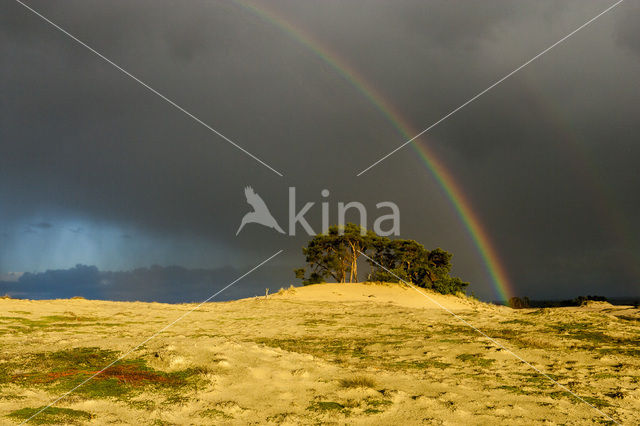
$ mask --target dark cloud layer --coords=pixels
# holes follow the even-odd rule
[[[25,271],[72,267],[79,261],[72,250],[61,260],[60,250],[78,243],[62,232],[82,237],[93,257],[85,262],[106,269],[186,262],[189,267],[214,268],[253,265],[283,247],[277,270],[263,280],[275,283],[291,279],[288,271],[302,261],[300,249],[305,237],[286,238],[255,226],[234,237],[241,217],[248,209],[241,189],[252,184],[282,224],[287,222],[287,186],[297,186],[298,202],[321,201],[320,190],[330,189],[333,215],[336,201],[361,200],[375,217],[375,202],[392,199],[402,208],[402,235],[454,251],[455,273],[472,282],[471,290],[483,297],[495,297],[489,277],[476,248],[445,195],[412,148],[406,148],[359,179],[353,175],[402,142],[404,137],[342,76],[303,44],[237,2],[218,1],[178,4],[168,1],[33,1],[29,4],[286,175],[281,179],[15,3],[5,1],[0,11],[0,273],[15,270],[18,257]],[[518,293],[538,297],[571,297],[589,291],[618,295],[638,294],[640,286],[640,226],[635,218],[640,202],[637,171],[640,94],[640,56],[637,5],[625,3],[436,128],[418,142],[429,145],[454,176],[494,244]],[[374,1],[363,4],[338,1],[308,2],[282,0],[257,4],[294,23],[368,80],[416,130],[423,128],[607,7],[599,1],[484,2],[473,6],[461,1]],[[320,209],[317,203],[309,219],[319,229]]]
[[[119,272],[101,271],[95,266],[77,265],[73,268],[61,270],[50,270],[40,273],[26,273],[16,281],[0,281],[0,294],[7,294],[13,297],[36,299],[46,299],[80,297],[91,299],[176,303],[185,303],[202,302],[221,290],[239,277],[244,272],[232,267],[226,267],[215,269],[188,269],[177,266],[164,267],[155,265],[151,267]],[[271,293],[276,292],[282,287],[287,288],[291,284],[273,282],[273,276],[283,272],[271,267],[267,267],[251,277],[238,282],[214,298],[213,301],[227,300],[264,295],[267,287],[264,282],[272,282]],[[280,284],[276,289],[273,284]]]

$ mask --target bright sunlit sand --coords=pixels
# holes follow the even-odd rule
[[[206,304],[34,419],[35,424],[176,424],[318,424],[578,424],[606,422],[606,418],[494,344],[411,288],[396,285],[360,284],[323,284],[281,291],[265,297]],[[193,307],[154,303],[91,301],[80,299],[41,301],[0,299],[0,347],[0,424],[19,423]],[[591,302],[584,307],[516,310],[481,303],[471,298],[425,293],[439,303],[499,342],[620,423],[637,424],[640,420],[640,312],[636,308]]]

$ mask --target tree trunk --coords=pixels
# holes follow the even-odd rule
[[[357,282],[358,277],[357,272],[357,255],[354,255],[353,268],[352,266],[353,274],[355,282]]]
[[[350,263],[350,283],[357,282],[358,277],[357,272],[357,260],[359,256],[360,252],[359,251],[360,247],[354,242],[348,242],[351,250]]]

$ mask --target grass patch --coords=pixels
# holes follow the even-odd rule
[[[535,325],[533,322],[525,320],[517,319],[511,319],[513,320],[500,321],[500,324],[510,324],[529,325]]]
[[[585,401],[597,407],[597,408],[601,408],[610,407],[611,405],[610,403],[606,401],[596,397],[591,397],[586,396],[582,397]]]
[[[67,313],[63,315],[54,315],[42,317],[39,321],[48,323],[65,322],[95,322],[98,318],[94,317],[82,316],[78,316],[72,313]]]
[[[472,354],[468,353],[464,353],[457,356],[456,358],[464,362],[468,362],[476,365],[482,367],[488,367],[492,365],[495,361],[494,359],[484,358],[482,354],[476,353]]]
[[[147,411],[153,410],[156,408],[156,404],[154,401],[150,400],[131,400],[133,401],[128,401],[128,404],[132,407],[139,410],[149,410]]]
[[[338,321],[328,319],[316,318],[309,318],[311,319],[307,319],[301,324],[306,327],[328,326],[336,325]]]
[[[438,342],[440,343],[444,343],[457,344],[455,345],[461,344],[468,343],[471,341],[467,339],[439,339]]]
[[[606,396],[613,399],[622,399],[624,398],[624,394],[620,391],[613,391],[615,392],[606,393]]]
[[[373,407],[383,407],[388,406],[393,404],[394,403],[390,400],[384,399],[368,399],[365,401],[368,406]]]
[[[230,415],[218,409],[213,408],[211,409],[204,410],[198,413],[202,417],[210,418],[227,419],[233,419],[233,416]]]
[[[411,370],[444,369],[452,365],[433,358],[413,360],[394,360],[389,358],[388,354],[398,348],[405,347],[414,337],[394,335],[378,335],[367,338],[358,338],[308,337],[304,336],[297,338],[255,338],[246,340],[291,352],[309,354],[328,361],[341,364],[348,363],[352,365],[366,364],[369,368],[373,366],[390,370]]]
[[[597,397],[581,396],[582,399],[588,403],[598,408],[604,408],[612,406],[610,403]],[[548,394],[551,398],[555,399],[566,398],[570,400],[574,404],[579,404],[583,402],[579,400],[566,392],[559,391],[555,391]]]
[[[10,363],[0,373],[0,384],[9,383],[30,387],[35,386],[58,392],[68,391],[100,371],[118,357],[119,352],[92,347],[83,347],[67,350],[30,354],[25,361]],[[144,359],[132,359],[120,361],[94,377],[84,385],[77,389],[76,393],[91,398],[123,397],[143,388],[153,387],[159,390],[175,391],[196,384],[203,369],[192,368],[175,372],[164,372],[148,367]]]
[[[613,345],[617,347],[621,345],[629,345],[635,347],[640,346],[640,338],[636,338],[614,337],[596,329],[593,323],[563,323],[561,324],[555,324],[548,326],[554,330],[562,333],[563,337],[567,337],[573,339],[587,342],[595,346],[596,345],[600,346],[604,344]]]
[[[621,315],[617,315],[615,316],[621,320],[633,322],[640,322],[640,317],[636,317]],[[11,312],[13,312],[12,310]]]
[[[410,369],[419,369],[421,370],[433,368],[440,369],[445,369],[451,366],[451,364],[433,359],[429,359],[425,360],[408,360],[398,361],[390,363],[385,364],[386,367],[393,369],[399,369],[403,370]]]
[[[496,388],[499,389],[505,390],[507,391],[515,394],[524,395],[529,394],[520,387],[514,386],[503,385]]]
[[[364,376],[355,376],[351,378],[341,379],[339,382],[340,386],[344,388],[372,388],[376,387],[376,382],[372,379],[368,377]]]
[[[30,424],[81,424],[91,420],[93,416],[92,414],[85,411],[71,409],[67,408],[49,407],[34,418],[30,420]],[[43,407],[33,408],[27,407],[12,412],[7,416],[19,420],[26,420],[37,413],[46,406],[41,406]]]
[[[624,355],[636,358],[640,356],[640,349],[636,348],[624,348],[613,347],[609,348],[601,348],[597,350],[603,354],[613,354]]]
[[[14,394],[0,394],[0,400],[7,400],[5,401],[16,400],[25,399],[26,397],[27,396],[23,396]]]
[[[551,381],[545,376],[538,373],[522,372],[518,372],[514,374],[522,377],[525,382],[533,386],[543,389],[555,388],[555,384]],[[567,376],[556,374],[550,373],[546,375],[555,381],[560,382],[567,380],[568,378]]]
[[[345,406],[337,402],[329,401],[316,401],[307,407],[307,411],[317,411],[321,412],[334,411],[341,411],[345,410]]]
[[[586,330],[594,327],[594,323],[582,322],[573,322],[569,323],[564,323],[552,324],[548,326],[550,328],[560,332],[567,332],[579,330]]]
[[[187,404],[190,400],[190,398],[191,397],[176,393],[174,393],[170,395],[163,401],[163,404],[170,405],[176,405],[183,406]]]
[[[595,379],[615,379],[619,378],[620,375],[619,374],[609,373],[597,373],[592,376]]]
[[[369,344],[374,342],[363,339],[341,339],[329,338],[325,339],[310,337],[303,337],[299,338],[286,338],[282,339],[268,338],[260,338],[253,340],[258,343],[292,352],[309,354],[326,359],[340,357],[348,356],[356,358],[365,358],[369,355],[365,348]]]
[[[468,327],[459,326],[453,325],[448,325],[441,327],[434,332],[438,334],[471,337],[476,337],[476,332]]]
[[[278,413],[274,415],[270,416],[265,419],[267,420],[265,421],[274,423],[281,424],[290,419],[292,419],[292,420],[296,418],[296,414],[292,412],[281,412],[283,413]]]
[[[72,313],[62,315],[57,315],[45,316],[35,320],[27,318],[15,316],[0,316],[0,320],[9,328],[16,332],[31,333],[39,330],[56,331],[61,331],[67,328],[80,327],[89,323],[96,326],[98,318],[81,316],[77,316]]]

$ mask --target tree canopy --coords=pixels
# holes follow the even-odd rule
[[[463,291],[469,285],[459,278],[450,276],[452,254],[439,248],[429,250],[415,240],[393,239],[380,236],[357,225],[350,223],[342,227],[334,226],[330,227],[327,233],[317,235],[310,240],[307,246],[302,249],[307,264],[306,268],[295,269],[296,276],[305,285],[325,282],[329,280],[342,283],[358,281],[358,259],[363,257],[369,266],[367,281],[390,282],[399,282],[404,281],[420,287],[432,289],[440,293],[451,294]]]

